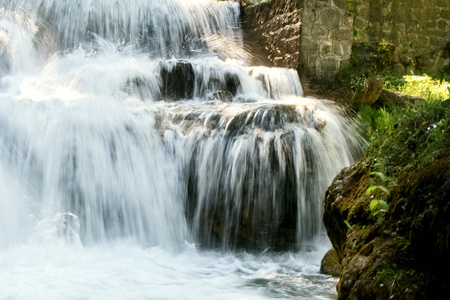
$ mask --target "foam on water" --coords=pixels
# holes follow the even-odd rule
[[[312,262],[318,257],[295,254],[264,254],[256,255],[244,254],[231,255],[212,251],[198,252],[193,245],[185,245],[183,250],[177,254],[170,253],[160,247],[143,249],[131,242],[121,241],[104,245],[81,248],[71,246],[37,245],[30,243],[0,253],[0,285],[2,299],[162,299],[275,299],[333,299],[337,280],[318,273],[318,266]]]

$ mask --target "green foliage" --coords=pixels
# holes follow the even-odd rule
[[[375,216],[379,214],[380,213],[384,213],[388,211],[389,207],[388,203],[386,201],[377,199],[375,199],[371,201],[369,205],[369,208],[373,216]]]
[[[450,82],[450,64],[449,64],[438,70],[431,70],[427,72],[426,73],[435,80],[437,80],[441,82],[446,81],[446,82]]]
[[[410,76],[396,77],[389,74],[386,78],[386,86],[393,91],[407,92],[417,96],[425,96],[429,100],[418,102],[417,104],[404,107],[385,108],[361,107],[358,113],[358,117],[361,127],[365,129],[366,137],[372,144],[367,150],[366,156],[372,158],[372,171],[384,173],[389,178],[394,179],[388,184],[393,185],[398,174],[410,171],[440,157],[450,146],[450,101],[444,101],[450,97],[450,83],[445,80],[434,79],[429,76]]]
[[[424,98],[430,101],[437,100],[444,100],[450,98],[450,69],[448,73],[439,73],[442,75],[433,77],[426,74],[420,76],[418,75],[407,75],[400,77],[389,75],[385,75],[385,89],[392,91],[397,91],[406,94]]]
[[[349,64],[338,71],[336,83],[340,87],[344,86],[356,91],[365,90],[368,86],[369,78],[374,75],[378,74],[390,64],[393,51],[395,50],[395,46],[389,43],[382,42],[378,43],[366,43],[354,42],[352,46],[352,52]],[[331,89],[338,88],[336,87],[331,87]]]
[[[370,195],[374,190],[378,189],[385,193],[385,194],[390,195],[390,194],[389,190],[385,187],[380,185],[373,185],[369,187],[366,191],[366,195]]]
[[[370,174],[371,176],[375,176],[382,180],[384,182],[386,182],[388,179],[384,173],[380,172],[371,172]]]
[[[369,205],[369,209],[371,213],[374,217],[381,213],[385,213],[388,211],[389,207],[388,203],[386,201],[379,199],[372,199]],[[379,190],[383,193],[388,196],[390,196],[390,191],[385,187],[381,185],[371,185],[366,191],[366,195],[371,195],[375,190]],[[384,173],[380,172],[372,172],[369,174],[385,182],[389,179],[387,177]]]
[[[406,275],[403,270],[395,270],[388,268],[383,268],[378,270],[375,277],[377,281],[382,282],[388,283],[389,286],[394,284],[399,285],[399,281],[400,281],[402,277]]]

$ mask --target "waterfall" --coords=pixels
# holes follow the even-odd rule
[[[304,97],[299,77],[294,70],[250,66],[247,60],[252,54],[244,50],[239,25],[239,4],[233,1],[191,0],[35,0],[0,0],[0,267],[11,271],[8,261],[15,252],[24,257],[35,251],[38,260],[48,262],[49,258],[41,250],[51,247],[58,258],[64,253],[90,271],[89,266],[82,264],[91,258],[106,270],[98,246],[118,256],[117,261],[124,262],[119,250],[124,247],[159,270],[157,256],[168,262],[173,259],[183,264],[191,260],[198,264],[211,263],[199,250],[247,251],[314,250],[310,245],[325,232],[322,223],[322,198],[333,177],[358,157],[362,140],[354,135],[351,123],[334,104],[328,101]],[[245,268],[237,260],[248,262],[248,258],[229,257],[219,259],[234,275],[236,268],[247,281],[259,278],[251,262]],[[12,299],[27,298],[41,287],[37,285],[21,292],[0,284],[0,288]],[[179,299],[170,289],[150,298]],[[75,276],[79,269],[63,259],[67,271]],[[214,264],[209,272],[219,279],[221,266]],[[149,296],[128,294],[120,299],[142,299]],[[34,264],[25,259],[23,263],[33,270]],[[208,298],[210,291],[192,298]],[[234,289],[222,299],[236,296]],[[29,272],[23,278],[36,278]],[[269,263],[263,259],[258,263],[265,266]],[[145,273],[137,263],[133,267]],[[230,279],[230,285],[241,285]],[[211,255],[216,261],[218,251]],[[53,295],[47,290],[42,295]],[[54,299],[67,299],[60,295]]]

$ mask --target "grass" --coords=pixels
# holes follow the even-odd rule
[[[438,100],[444,100],[450,98],[450,78],[446,79],[439,79],[426,74],[418,76],[419,75],[407,75],[402,77],[398,77],[390,75],[385,76],[385,88],[391,91],[395,91],[410,95],[424,98],[429,101]]]
[[[373,159],[372,171],[385,173],[391,180],[391,184],[395,184],[395,179],[401,173],[407,172],[421,167],[425,164],[439,158],[450,146],[450,99],[450,81],[446,81],[450,76],[450,68],[448,73],[440,73],[441,77],[426,75],[412,75],[397,77],[390,75],[386,77],[385,87],[389,90],[425,98],[427,100],[411,106],[388,108],[375,108],[367,106],[361,107],[358,114],[359,119],[367,139],[372,143],[367,150],[366,156]]]

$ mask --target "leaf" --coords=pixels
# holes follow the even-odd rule
[[[366,195],[370,195],[372,191],[378,188],[378,187],[377,185],[373,185],[369,187],[366,191]]]
[[[387,212],[389,208],[389,204],[385,201],[377,199],[375,199],[370,202],[369,207],[370,211],[372,212],[373,216],[376,216],[378,213],[383,212],[383,213]]]
[[[381,172],[371,172],[370,175],[373,175],[379,178],[383,181],[386,182],[387,180],[387,178],[385,174]]]
[[[381,200],[378,200],[378,204],[380,208],[380,212],[381,211],[387,212],[389,208],[389,204],[385,201]]]
[[[373,185],[369,187],[366,191],[366,195],[370,195],[375,189],[379,189],[383,192],[388,195],[390,195],[390,193],[388,189],[383,186],[375,185]]]
[[[370,211],[374,211],[375,207],[379,204],[379,200],[375,199],[376,200],[372,200],[369,205],[369,207]]]
[[[350,229],[351,229],[351,227],[350,223],[346,220],[344,220],[345,225]]]
[[[378,186],[379,189],[383,192],[388,195],[390,195],[390,193],[388,189],[383,186]]]

